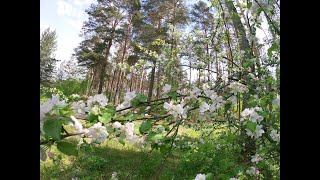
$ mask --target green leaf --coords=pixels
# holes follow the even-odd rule
[[[107,113],[105,113],[101,116],[98,116],[98,120],[102,123],[106,123],[110,122],[112,117],[111,114]]]
[[[110,114],[113,115],[116,113],[116,110],[111,108],[109,108],[104,111]]]
[[[160,147],[160,151],[162,154],[166,154],[168,152],[169,148],[165,145],[161,146]]]
[[[257,124],[253,122],[249,121],[248,121],[245,126],[247,128],[245,129],[249,129],[252,133],[253,132],[256,130],[256,126]]]
[[[127,116],[127,118],[129,121],[133,121],[137,119],[139,116],[136,114],[131,114]]]
[[[249,67],[249,62],[248,61],[244,61],[243,64],[244,69],[245,68]]]
[[[124,117],[116,117],[118,118],[113,118],[113,120],[118,121],[126,121],[126,118]]]
[[[140,94],[136,94],[138,95],[132,100],[131,101],[131,105],[132,107],[136,107],[138,105],[143,102],[147,102],[147,96],[144,95],[139,93]]]
[[[72,144],[68,142],[63,141],[59,141],[58,143],[57,141],[57,147],[59,151],[67,155],[69,155],[78,156],[78,152],[77,147],[75,144]]]
[[[147,138],[148,141],[151,141],[163,139],[163,135],[162,134],[158,134],[155,132],[150,132]]]
[[[177,92],[173,91],[172,91],[168,93],[168,96],[174,99],[175,101],[177,98]]]
[[[214,178],[213,174],[212,173],[208,173],[207,175],[206,173],[206,180],[213,180]]]
[[[252,5],[252,2],[249,2],[247,5],[248,10]]]
[[[272,52],[277,49],[278,45],[277,43],[273,43],[272,46],[268,49],[268,53],[269,59],[272,55]]]
[[[169,131],[170,129],[169,125],[165,124],[163,126],[165,129],[165,131]]]
[[[125,142],[123,138],[118,138],[118,142],[120,142],[124,147],[125,143]]]
[[[44,122],[44,126],[43,127],[46,134],[48,136],[57,141],[61,140],[61,135],[62,125],[61,121],[56,120],[52,119],[49,119]]]
[[[143,122],[139,128],[140,133],[142,134],[147,132],[151,129],[152,125],[150,122]]]
[[[95,106],[90,110],[91,115],[92,114],[95,115],[99,115],[100,114],[100,110],[99,107]]]
[[[89,114],[87,117],[87,119],[90,121],[88,122],[92,122],[98,120],[98,116],[90,113]]]

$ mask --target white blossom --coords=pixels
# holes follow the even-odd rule
[[[228,86],[231,90],[230,92],[234,94],[234,95],[238,95],[236,94],[238,93],[248,92],[248,90],[246,86],[238,82],[231,82],[229,86]]]
[[[79,120],[74,117],[75,116],[70,116],[70,117],[74,123],[71,123],[70,126],[71,127],[75,129],[80,132],[83,130],[83,126],[82,125],[79,121]]]
[[[165,85],[162,90],[163,90],[163,93],[166,94],[166,93],[170,92],[171,88],[171,85],[165,84]]]
[[[230,180],[240,180],[237,178],[230,178]]]
[[[52,98],[47,100],[47,101],[40,105],[40,129],[43,134],[45,134],[44,130],[43,129],[44,121],[46,114],[52,110],[54,106],[62,106],[66,105],[65,101],[60,101],[59,99],[59,95],[55,95],[53,96],[52,97]]]
[[[247,170],[246,171],[247,174],[256,176],[260,174],[259,170],[255,167],[253,166],[251,167]]]
[[[187,111],[186,108],[183,108],[183,105],[179,104],[175,105],[174,106],[172,101],[170,101],[170,103],[165,102],[163,107],[170,113],[168,114],[172,114],[174,118],[179,117],[185,118],[187,117],[187,113],[186,115]]]
[[[95,106],[93,105],[97,103],[101,106],[106,106],[106,105],[108,101],[107,97],[105,95],[101,94],[96,94],[98,95],[88,97],[88,99],[87,103],[88,107],[90,107]]]
[[[126,92],[124,99],[125,101],[129,101],[129,102],[136,97],[136,92],[134,91],[130,92]]]
[[[246,129],[247,132],[246,133],[248,136],[256,138],[256,139],[262,136],[263,133],[265,133],[263,129],[262,130],[262,125],[256,125],[256,130],[253,132],[252,132],[248,129]]]
[[[113,172],[112,175],[111,179],[114,180],[118,180],[118,177],[117,172]]]
[[[93,137],[93,139],[100,143],[104,142],[108,136],[109,135],[107,131],[106,132],[106,127],[102,126],[103,125],[99,122],[95,124],[94,125],[87,129],[85,135],[89,137]]]
[[[279,134],[276,130],[272,130],[270,134],[271,138],[278,143],[280,143],[280,132]]]
[[[77,101],[79,102],[74,102],[72,103],[70,108],[76,113],[79,115],[77,116],[82,116],[86,114],[86,110],[87,112],[88,110],[86,107],[85,103],[82,101]]]
[[[199,108],[199,112],[203,113],[207,111],[208,111],[210,106],[205,102],[202,102]]]
[[[115,121],[112,125],[113,128],[121,128],[123,125],[120,123],[116,121],[116,123]]]
[[[206,175],[204,174],[198,174],[195,178],[194,180],[205,180],[206,179]]]
[[[272,105],[276,107],[280,107],[280,95],[276,95],[278,96],[272,101]]]
[[[261,122],[263,119],[263,117],[258,114],[257,111],[261,111],[263,110],[259,107],[254,107],[256,108],[247,108],[241,112],[241,115],[243,119],[241,120],[246,119],[247,119],[252,122]]]
[[[131,106],[131,100],[135,98],[136,96],[136,92],[134,91],[130,92],[126,92],[124,99],[124,102],[123,102],[116,107],[116,110],[120,110]]]
[[[202,87],[204,91],[205,90],[209,90],[210,88],[209,84],[208,83],[204,83]]]
[[[254,155],[256,156],[252,156],[251,162],[256,163],[257,163],[262,160],[263,160],[262,157],[261,158],[259,154]]]
[[[80,98],[80,95],[77,94],[73,94],[72,93],[71,98],[76,99],[76,98]]]

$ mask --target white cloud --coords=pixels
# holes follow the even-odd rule
[[[58,0],[57,5],[57,14],[60,16],[65,16],[73,18],[80,19],[84,17],[85,15],[84,11],[80,8],[73,5],[72,4],[62,0]]]
[[[78,6],[84,6],[89,5],[97,0],[72,0],[73,4],[77,5]]]

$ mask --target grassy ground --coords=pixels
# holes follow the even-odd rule
[[[78,158],[70,156],[66,156],[60,153],[55,149],[50,150],[56,155],[60,154],[63,160],[54,162],[48,159],[46,162],[41,162],[41,179],[71,179],[74,177],[81,179],[110,179],[113,172],[117,172],[119,179],[125,179],[129,173],[132,173],[129,179],[176,179],[193,179],[199,172],[199,168],[191,168],[199,165],[189,162],[182,158],[188,152],[183,150],[174,149],[172,155],[170,156],[163,162],[163,155],[157,150],[153,151],[146,159],[147,150],[142,150],[129,144],[123,145],[115,141],[111,140],[93,148],[83,149]],[[179,138],[184,137],[184,141],[198,141],[199,133],[191,129],[180,127],[178,135]],[[185,167],[191,167],[186,171]],[[142,164],[141,162],[145,158],[145,160]]]

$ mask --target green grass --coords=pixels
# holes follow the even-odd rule
[[[219,165],[219,159],[215,159],[213,149],[214,144],[209,143],[205,145],[201,145],[191,152],[183,148],[173,149],[172,154],[164,162],[163,159],[164,155],[158,150],[155,150],[146,158],[147,151],[151,148],[143,150],[129,144],[123,145],[113,140],[111,140],[92,148],[89,147],[82,149],[77,158],[70,156],[66,156],[60,153],[53,147],[51,151],[56,155],[60,154],[62,157],[61,161],[54,162],[48,158],[46,162],[41,162],[41,170],[40,175],[42,180],[51,179],[72,179],[72,177],[76,177],[79,179],[93,180],[94,179],[110,179],[113,172],[117,172],[119,179],[126,179],[127,175],[131,173],[130,179],[159,179],[163,180],[180,179],[194,179],[195,176],[200,173],[208,173],[214,170],[216,170]],[[181,127],[180,126],[178,136],[180,140],[174,143],[179,146],[189,141],[192,142],[198,142],[200,133],[194,130]],[[216,167],[211,167],[212,163]],[[137,127],[134,131],[138,131]],[[142,161],[145,157],[145,161]]]

